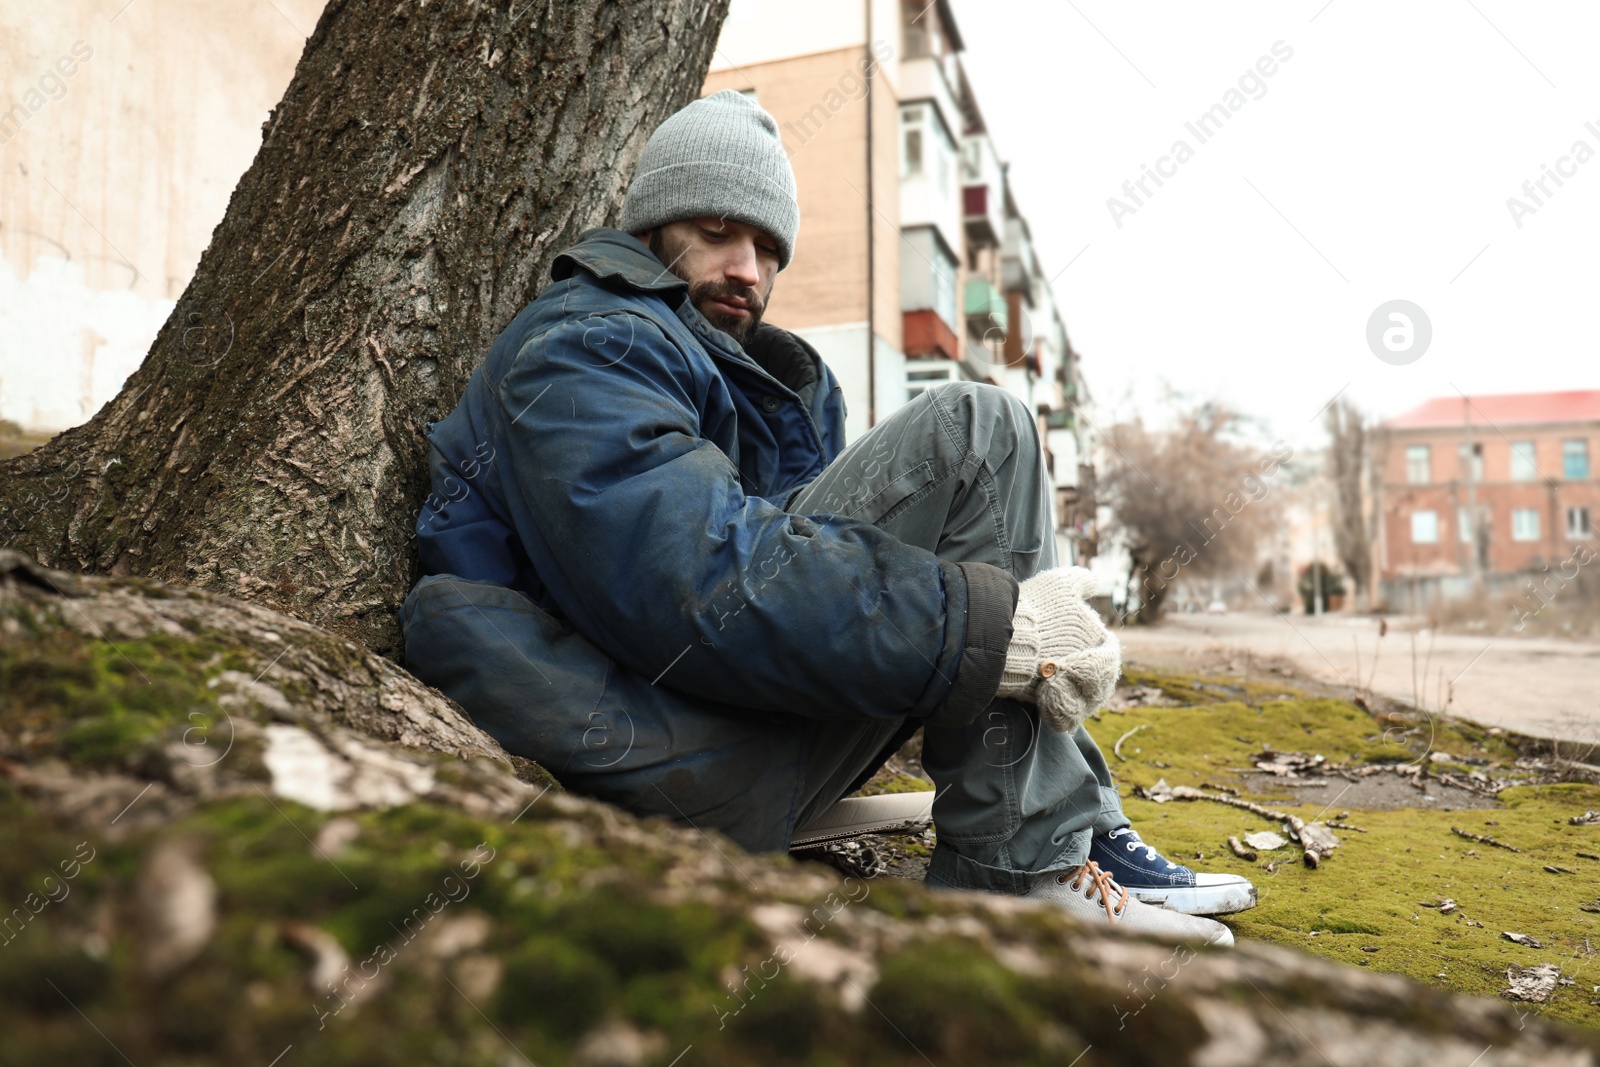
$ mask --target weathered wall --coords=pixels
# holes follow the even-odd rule
[[[283,93],[324,0],[275,0],[271,3],[219,4],[195,0],[53,0],[0,7],[0,416],[36,430],[57,430],[83,422],[111,398],[142,359],[190,278],[236,183],[260,145],[261,125]]]

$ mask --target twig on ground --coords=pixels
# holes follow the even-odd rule
[[[1244,847],[1237,836],[1228,836],[1227,843],[1231,851],[1240,858],[1248,862],[1255,862],[1258,858],[1258,854]]]
[[[1469,832],[1456,827],[1452,827],[1452,832],[1463,838],[1518,853],[1524,852],[1524,850],[1500,841],[1488,836]]]
[[[1123,756],[1120,750],[1122,743],[1143,729],[1149,728],[1150,724],[1146,723],[1135,727],[1120,737],[1113,747],[1114,754],[1120,761],[1127,761],[1127,757]]]

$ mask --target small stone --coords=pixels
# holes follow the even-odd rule
[[[325,858],[335,859],[352,843],[359,837],[361,830],[360,825],[353,819],[341,816],[329,820],[318,830],[313,839],[315,853]]]
[[[217,926],[217,887],[201,860],[199,841],[174,839],[156,847],[140,874],[136,890],[140,921],[140,962],[146,975],[159,980],[169,977],[201,953]]]

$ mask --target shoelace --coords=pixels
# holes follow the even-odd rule
[[[1129,895],[1127,890],[1118,884],[1109,873],[1101,869],[1095,861],[1087,861],[1084,865],[1060,875],[1057,880],[1063,884],[1070,884],[1071,890],[1078,891],[1087,874],[1091,882],[1089,889],[1085,891],[1085,896],[1092,900],[1098,891],[1109,921],[1115,923],[1125,909]],[[1121,895],[1117,903],[1113,908],[1110,895],[1113,890]]]
[[[1142,841],[1137,832],[1130,827],[1126,827],[1111,831],[1107,836],[1113,840],[1125,835],[1131,835],[1132,839],[1128,844],[1129,851],[1133,851],[1135,845],[1143,845],[1146,851],[1145,860],[1152,862],[1160,858],[1158,851],[1152,846]],[[1168,861],[1169,867],[1175,865]]]

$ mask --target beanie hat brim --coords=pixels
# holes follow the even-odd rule
[[[736,221],[759,228],[777,243],[780,272],[791,261],[799,223],[799,208],[793,171],[773,117],[751,99],[733,90],[723,90],[686,106],[662,123],[646,144],[624,202],[618,228],[631,234],[681,220],[708,216]]]

